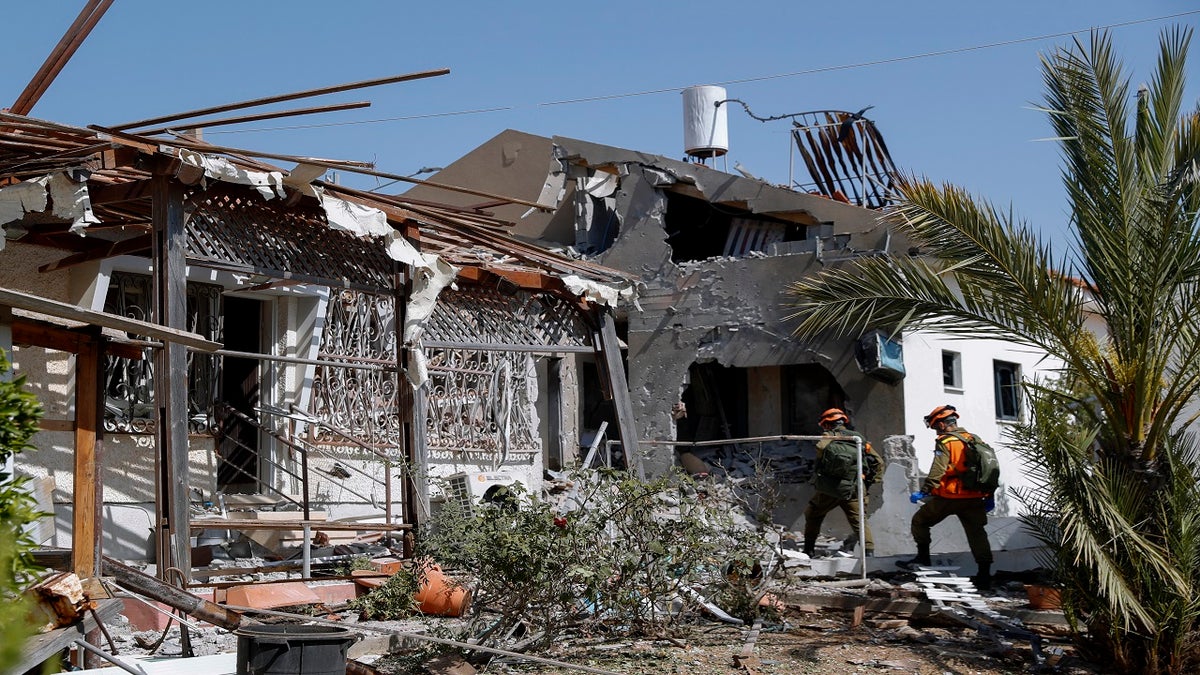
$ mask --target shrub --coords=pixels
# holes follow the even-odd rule
[[[20,659],[25,640],[32,632],[28,611],[21,601],[20,592],[38,570],[30,554],[35,544],[26,527],[43,515],[37,510],[35,501],[27,489],[27,478],[13,476],[4,470],[10,458],[31,447],[28,441],[37,430],[42,408],[33,394],[24,390],[25,379],[22,375],[9,380],[3,379],[10,370],[10,364],[4,352],[0,349],[0,672],[4,672]]]
[[[534,634],[528,638],[534,648],[548,646],[563,629],[574,624],[587,629],[655,633],[674,623],[697,602],[697,592],[728,608],[735,607],[752,614],[757,608],[755,588],[744,575],[726,575],[721,570],[754,568],[770,548],[762,534],[735,522],[731,502],[715,498],[716,490],[700,489],[686,476],[678,474],[647,482],[613,469],[572,475],[577,492],[559,508],[514,487],[507,500],[477,506],[473,513],[448,502],[419,538],[420,552],[446,568],[469,573],[474,584],[474,615],[489,610],[500,614],[483,637],[504,635],[522,623]]]

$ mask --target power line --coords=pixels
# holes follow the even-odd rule
[[[1097,30],[1105,30],[1161,21],[1199,14],[1199,9],[1167,15],[1133,20],[1069,31],[1020,38],[971,46],[942,50],[856,63],[821,67],[800,71],[735,79],[712,83],[718,86],[751,83],[904,62],[920,59],[958,54],[1070,36]],[[530,106],[519,105],[364,120],[231,130],[212,132],[226,134],[306,129],[356,125],[508,111],[531,107],[544,107],[604,101],[683,91],[686,87],[679,86],[634,92],[594,96],[537,103]]]
[[[1074,35],[1095,30],[1103,30],[1159,21],[1200,13],[1200,9],[1175,14],[1116,23],[1084,29],[1015,39],[979,45],[928,52],[918,54],[843,65],[829,66],[794,72],[737,79],[712,83],[718,86],[756,82],[837,71],[902,62],[931,57],[950,55]],[[539,106],[547,106],[599,101],[681,91],[685,87],[676,87],[621,94],[606,95],[540,103]]]

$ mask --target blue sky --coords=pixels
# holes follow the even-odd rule
[[[1059,159],[1044,115],[1030,108],[1043,93],[1038,57],[1071,38],[1027,39],[1195,11],[1195,0],[1058,0],[818,3],[796,2],[655,2],[551,3],[213,0],[117,0],[32,112],[33,116],[73,124],[114,124],[219,104],[409,72],[449,67],[450,75],[252,109],[233,114],[362,100],[374,102],[368,109],[212,129],[205,137],[216,144],[290,154],[375,162],[380,171],[402,174],[448,163],[507,128],[545,135],[562,135],[679,158],[683,155],[681,88],[697,84],[724,84],[730,97],[744,100],[759,117],[821,109],[869,110],[900,168],[958,184],[1005,207],[1010,203],[1060,249],[1068,243]],[[6,4],[0,98],[11,104],[84,4],[83,0]],[[731,107],[729,168],[738,163],[771,182],[785,183],[789,176],[787,122],[761,123]],[[1148,78],[1163,26],[1200,24],[1200,13],[1112,28],[1117,47],[1137,82]],[[1189,100],[1197,100],[1200,36],[1194,41]],[[342,175],[342,182],[369,190],[377,179]],[[907,57],[1007,43],[940,56]],[[611,97],[571,104],[559,101]]]

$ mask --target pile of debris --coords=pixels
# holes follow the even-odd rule
[[[614,672],[581,663],[632,645],[686,646],[681,637],[721,626],[739,636],[733,665],[757,673],[764,665],[755,648],[764,635],[793,634],[811,624],[804,615],[848,614],[851,629],[867,624],[905,633],[898,638],[916,639],[910,621],[950,624],[973,633],[1010,657],[1018,644],[1030,665],[1051,665],[1063,652],[1047,646],[1047,638],[1066,631],[1061,612],[1025,609],[1024,586],[1014,580],[985,598],[945,568],[867,577],[853,567],[859,562],[831,554],[842,542],[823,541],[828,556],[810,558],[794,550],[794,535],[747,516],[735,485],[717,482],[639,481],[624,473],[601,471],[552,476],[537,499],[516,490],[458,512],[448,503],[433,519],[412,557],[381,542],[310,546],[313,577],[296,578],[296,550],[281,557],[254,544],[223,545],[208,568],[193,570],[205,586],[173,585],[118,562],[105,559],[103,582],[85,589],[72,575],[55,574],[38,588],[54,588],[67,604],[44,603],[52,619],[29,652],[29,668],[72,648],[77,662],[107,661],[132,672],[154,673],[155,663],[181,657],[203,659],[204,672],[239,672],[255,659],[275,659],[280,643],[294,652],[325,650],[322,657],[345,660],[350,673],[470,673],[485,663],[534,664],[566,670]]]

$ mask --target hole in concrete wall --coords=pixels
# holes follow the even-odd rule
[[[671,246],[673,263],[695,261],[718,257],[745,257],[755,252],[769,253],[772,244],[804,240],[806,236],[806,228],[801,225],[752,213],[746,210],[667,191],[667,207],[664,219],[664,226],[668,234],[667,242]]]
[[[794,435],[818,435],[822,431],[817,422],[821,413],[828,408],[846,408],[846,395],[834,376],[825,368],[817,364],[798,364],[785,366],[781,369],[783,404],[783,429],[785,434]]]
[[[681,441],[702,441],[747,437],[748,415],[747,375],[745,369],[725,367],[713,362],[692,364],[689,369],[689,383],[682,396],[688,415],[677,422],[677,438]]]

